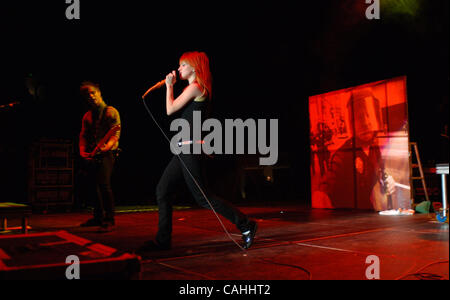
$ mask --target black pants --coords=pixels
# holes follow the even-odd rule
[[[114,196],[111,185],[111,178],[115,161],[115,155],[111,152],[102,153],[100,159],[92,164],[89,173],[89,179],[93,184],[92,188],[95,190],[92,196],[97,196],[93,199],[94,205],[94,218],[99,221],[113,221],[115,214]]]
[[[241,212],[231,204],[224,200],[216,196],[209,193],[205,187],[202,174],[202,169],[203,159],[202,155],[186,154],[180,154],[179,158],[174,155],[166,168],[157,186],[156,195],[159,211],[159,215],[158,232],[156,238],[157,242],[164,245],[171,244],[172,222],[172,204],[170,200],[173,193],[181,182],[186,182],[189,190],[196,201],[201,206],[209,209],[211,208],[200,190],[190,175],[193,176],[205,194],[207,198],[216,212],[224,217],[237,226],[241,232],[248,230],[248,225],[249,221],[246,215]],[[182,159],[184,163],[190,171],[191,175],[189,173],[179,160]]]

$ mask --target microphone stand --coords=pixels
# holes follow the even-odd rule
[[[19,102],[10,102],[12,103],[1,105],[0,106],[0,110],[5,109],[11,108],[21,103]]]

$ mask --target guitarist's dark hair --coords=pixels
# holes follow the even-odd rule
[[[81,91],[86,88],[90,86],[91,87],[93,87],[100,91],[100,85],[91,81],[83,81],[80,85],[80,91]]]

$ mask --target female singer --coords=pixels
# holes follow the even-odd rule
[[[242,234],[243,246],[246,250],[252,245],[257,228],[257,224],[228,202],[208,192],[202,178],[202,155],[196,154],[181,154],[173,156],[163,173],[156,190],[156,195],[159,211],[159,217],[158,230],[155,241],[147,242],[141,249],[142,251],[159,250],[167,250],[171,248],[172,221],[172,205],[170,201],[171,195],[178,187],[179,182],[184,180],[197,203],[203,207],[210,209],[210,203],[215,211],[237,226]],[[204,117],[207,112],[207,108],[211,100],[212,92],[212,79],[207,55],[203,52],[187,52],[180,57],[178,70],[180,80],[187,80],[189,84],[178,97],[174,98],[173,87],[176,81],[176,72],[174,71],[167,75],[165,80],[166,90],[166,109],[168,116],[181,110],[181,117],[188,121],[191,129],[193,128],[193,111],[200,111]],[[182,141],[192,144],[196,141]]]

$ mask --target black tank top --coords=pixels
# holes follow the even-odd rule
[[[190,134],[191,140],[193,137],[193,118],[194,112],[201,112],[201,122],[208,118],[209,108],[208,110],[209,103],[209,99],[205,99],[202,101],[196,101],[194,100],[187,104],[185,108],[184,108],[180,117],[188,121],[190,128]]]

